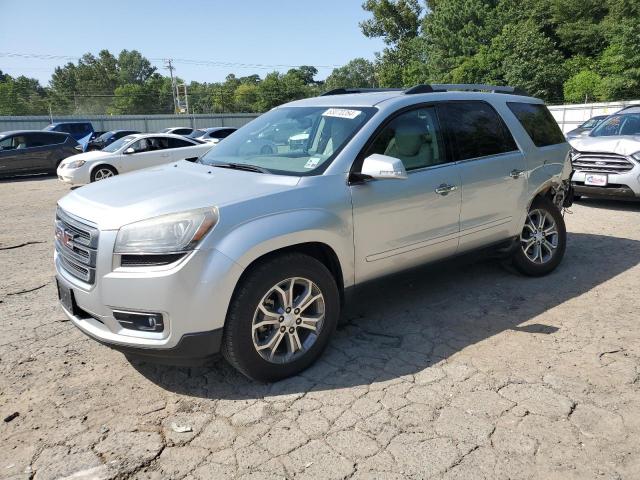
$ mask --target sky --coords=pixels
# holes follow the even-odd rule
[[[340,66],[357,57],[371,58],[385,46],[380,39],[368,39],[360,31],[358,23],[369,16],[362,8],[362,0],[325,0],[319,1],[297,0],[191,0],[187,2],[160,0],[112,0],[104,2],[69,0],[62,2],[47,0],[1,0],[3,22],[0,31],[0,70],[14,76],[22,75],[37,78],[46,86],[55,67],[74,60],[63,58],[53,59],[10,57],[6,54],[34,54],[42,56],[78,57],[87,52],[96,54],[104,48],[117,55],[122,49],[137,50],[152,61],[162,74],[169,74],[162,67],[162,58],[175,58],[176,75],[187,81],[211,82],[223,80],[229,72],[241,76],[257,73],[262,77],[272,70],[287,71],[291,66],[312,65],[319,69],[316,79],[324,79],[335,66]],[[205,65],[181,61],[192,60],[209,62]],[[234,63],[234,65],[217,65],[210,62]]]

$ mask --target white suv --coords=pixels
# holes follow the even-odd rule
[[[571,155],[573,167],[575,171],[572,181],[577,197],[584,195],[589,197],[610,198],[629,200],[640,200],[640,106],[630,106],[605,119],[587,135],[570,140],[573,148]]]
[[[561,207],[570,205],[568,144],[541,100],[515,94],[513,88],[478,85],[421,85],[405,91],[334,91],[322,96],[286,104],[267,113],[237,131],[195,163],[184,161],[100,182],[72,192],[59,201],[56,222],[55,260],[60,300],[65,311],[74,324],[93,339],[131,354],[181,363],[204,359],[220,351],[236,368],[253,379],[270,381],[293,375],[310,365],[321,354],[335,329],[346,293],[363,282],[428,262],[487,247],[500,249],[522,274],[543,276],[556,268],[564,255],[566,236]],[[288,137],[308,132],[305,146],[279,145],[277,151],[264,152],[252,146],[267,129],[277,130],[286,124]]]

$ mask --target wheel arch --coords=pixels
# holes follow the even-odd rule
[[[91,178],[96,170],[100,167],[105,167],[103,166],[109,167],[114,170],[116,174],[120,174],[117,168],[113,165],[109,163],[103,161],[101,162],[96,164],[91,167],[89,174],[90,178]]]
[[[262,254],[251,261],[246,267],[238,280],[234,289],[234,293],[246,276],[257,266],[275,257],[289,253],[300,253],[316,259],[326,267],[335,279],[340,295],[341,301],[344,301],[344,276],[341,264],[337,254],[333,248],[325,242],[314,241],[288,245]]]

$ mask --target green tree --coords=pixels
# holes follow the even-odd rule
[[[325,89],[329,90],[339,88],[357,87],[364,88],[369,88],[377,86],[375,75],[375,68],[373,62],[362,58],[357,58],[352,60],[345,65],[341,67],[334,69],[325,82]]]
[[[156,72],[156,67],[152,66],[148,59],[144,57],[136,50],[129,51],[123,49],[118,56],[117,62],[118,76],[118,82],[120,85],[135,84],[142,84],[151,77],[152,74]]]
[[[578,103],[592,101],[598,101],[603,99],[603,78],[597,73],[590,70],[584,70],[569,78],[564,84],[564,101],[571,103]]]

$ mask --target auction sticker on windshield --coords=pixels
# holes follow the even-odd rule
[[[585,177],[585,185],[598,186],[606,186],[608,182],[608,178],[606,174],[587,174]]]
[[[354,119],[363,112],[356,110],[336,108],[330,108],[321,115],[328,117],[333,117],[349,119]]]

